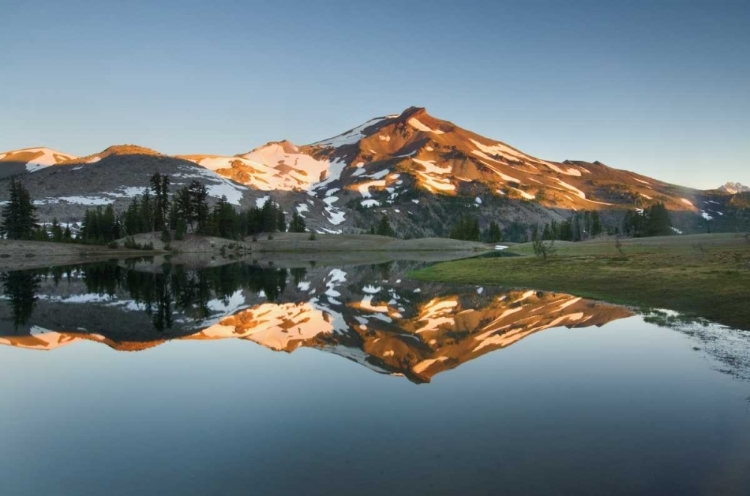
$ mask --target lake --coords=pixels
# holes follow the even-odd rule
[[[3,274],[0,308],[0,473],[1,495],[501,494],[747,494],[750,487],[750,333],[686,320],[666,309],[643,312],[564,294],[416,282],[405,276],[421,262],[334,266],[310,263],[292,268],[236,264],[199,270],[142,261],[104,263]]]

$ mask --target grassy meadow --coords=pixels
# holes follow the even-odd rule
[[[642,308],[664,308],[707,319],[735,328],[750,330],[750,242],[741,234],[702,234],[695,235],[623,239],[620,254],[613,239],[599,239],[576,243],[555,242],[556,254],[546,260],[535,257],[531,243],[510,246],[508,250],[523,256],[496,258],[476,258],[438,264],[408,274],[418,280],[490,285],[569,293],[579,296]]]

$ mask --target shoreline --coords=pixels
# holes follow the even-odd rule
[[[300,265],[316,259],[328,263],[355,261],[378,263],[394,260],[415,258],[419,253],[433,254],[416,258],[440,261],[464,258],[492,251],[492,246],[481,243],[439,238],[425,238],[406,240],[374,235],[349,235],[327,234],[316,235],[316,240],[309,240],[310,233],[274,233],[271,239],[238,241],[220,238],[189,235],[183,240],[170,243],[171,250],[166,250],[158,232],[134,235],[136,243],[153,243],[154,250],[135,250],[95,245],[19,240],[0,240],[0,271],[10,271],[98,262],[115,259],[127,259],[147,257],[198,266],[209,266],[250,260],[273,264],[277,262],[285,264]]]

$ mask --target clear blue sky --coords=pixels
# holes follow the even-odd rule
[[[117,143],[135,143],[169,153],[239,154],[271,140],[289,139],[301,144],[335,135],[375,116],[398,112],[411,105],[424,106],[434,115],[548,160],[595,160],[681,184],[707,188],[735,179],[750,185],[750,2],[638,1],[365,1],[154,1],[0,0],[0,150],[43,145],[83,156]]]

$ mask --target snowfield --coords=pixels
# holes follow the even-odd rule
[[[33,173],[47,167],[52,166],[65,161],[79,158],[76,156],[64,153],[45,147],[29,148],[5,152],[0,154],[0,160],[5,161],[12,161],[25,162],[27,172]]]

